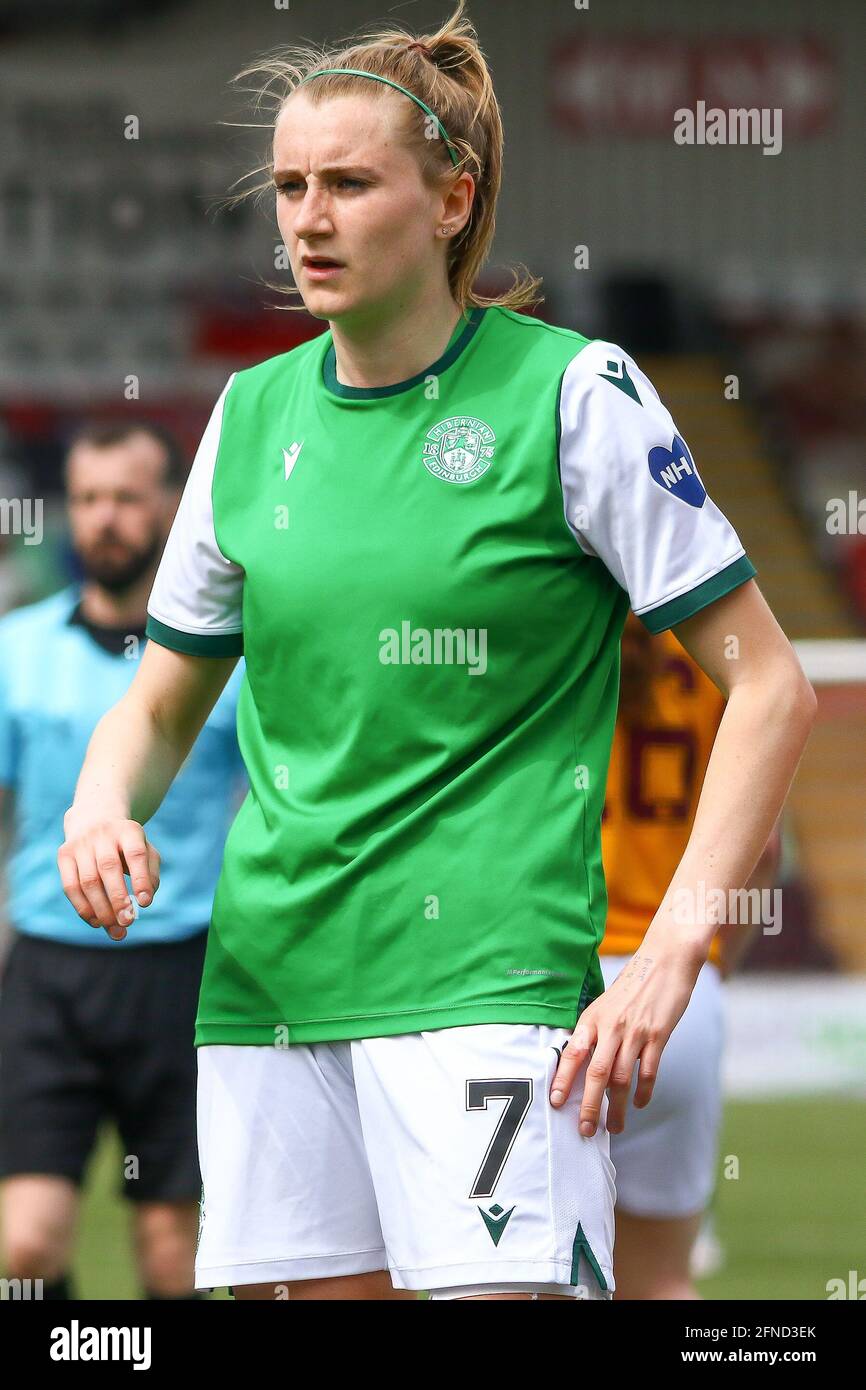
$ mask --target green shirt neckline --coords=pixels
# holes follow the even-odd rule
[[[387,386],[366,388],[347,385],[338,381],[336,374],[335,348],[329,331],[330,342],[323,359],[322,377],[325,388],[332,394],[344,399],[371,399],[387,397],[401,393],[425,381],[428,376],[440,375],[452,365],[462,353],[474,336],[483,319],[485,308],[477,305],[469,312],[468,320],[461,314],[443,354],[431,365],[408,379]]]

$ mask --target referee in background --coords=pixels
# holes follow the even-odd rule
[[[84,426],[67,452],[65,478],[72,543],[83,573],[82,581],[0,618],[0,805],[7,799],[12,838],[7,870],[7,912],[13,936],[0,981],[0,1214],[5,1277],[42,1279],[44,1299],[76,1298],[70,1275],[82,1178],[101,1120],[114,1119],[122,1141],[121,1189],[134,1205],[133,1231],[140,1281],[149,1299],[192,1298],[200,1180],[196,1143],[194,1023],[208,924],[226,833],[248,784],[236,739],[236,703],[243,665],[236,669],[150,826],[163,852],[159,898],[119,942],[84,924],[65,897],[57,872],[57,849],[64,839],[63,822],[94,726],[132,682],[145,641],[146,602],[187,474],[178,445],[167,431],[145,423]]]

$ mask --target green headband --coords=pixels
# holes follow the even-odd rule
[[[385,77],[367,71],[350,68],[337,68],[333,69],[323,69],[311,74],[300,82],[298,86],[302,85],[313,78],[327,74],[346,74],[369,78],[386,84],[402,92],[418,105],[436,124],[445,141],[454,167],[458,165],[459,159],[455,151],[442,123],[432,110],[421,99],[408,89]]]

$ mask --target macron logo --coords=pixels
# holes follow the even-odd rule
[[[283,448],[283,454],[285,473],[284,475],[286,480],[290,477],[292,471],[299,457],[304,441],[299,442],[294,442],[289,449]]]

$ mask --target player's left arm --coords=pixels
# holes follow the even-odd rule
[[[592,1134],[598,1126],[605,1088],[609,1091],[608,1130],[622,1131],[634,1063],[641,1063],[634,1104],[641,1108],[650,1100],[663,1048],[685,1009],[720,919],[711,910],[714,889],[724,894],[745,884],[774,828],[814,720],[817,700],[794,651],[751,579],[674,628],[679,641],[728,699],[712,750],[690,838],[680,864],[636,954],[607,991],[583,1012],[571,1044],[564,1050],[550,1097],[555,1105],[557,1088],[566,1093],[591,1050],[580,1117],[581,1133]]]
[[[583,1010],[551,1086],[551,1104],[562,1104],[581,1068],[587,1064],[580,1118],[582,1134],[595,1132],[609,1090],[608,1129],[621,1131],[635,1062],[640,1062],[635,1104],[643,1107],[651,1097],[662,1051],[687,1005],[721,917],[710,909],[746,884],[778,818],[814,718],[816,700],[794,652],[753,581],[755,571],[729,521],[709,497],[689,448],[649,378],[623,348],[599,340],[582,347],[567,365],[559,389],[558,449],[565,518],[583,554],[600,561],[629,597],[632,610],[654,634],[671,628],[695,661],[715,683],[726,699],[687,848],[639,949],[608,990]]]
[[[675,628],[678,639],[726,697],[725,710],[717,732],[687,848],[647,936],[658,937],[675,916],[684,923],[683,906],[693,897],[697,909],[704,904],[703,919],[692,922],[699,951],[717,925],[710,890],[719,889],[728,901],[728,890],[747,885],[761,887],[774,876],[779,857],[779,817],[815,716],[816,699],[791,646],[765,602],[753,579]],[[728,973],[753,937],[754,924],[734,922],[721,928],[723,973]]]
[[[720,928],[717,939],[719,947],[718,967],[721,977],[727,980],[742,963],[762,925],[760,919],[725,924]],[[781,859],[781,817],[773,830],[746,885],[746,892],[756,890],[760,893],[773,890],[777,884],[779,867]]]

